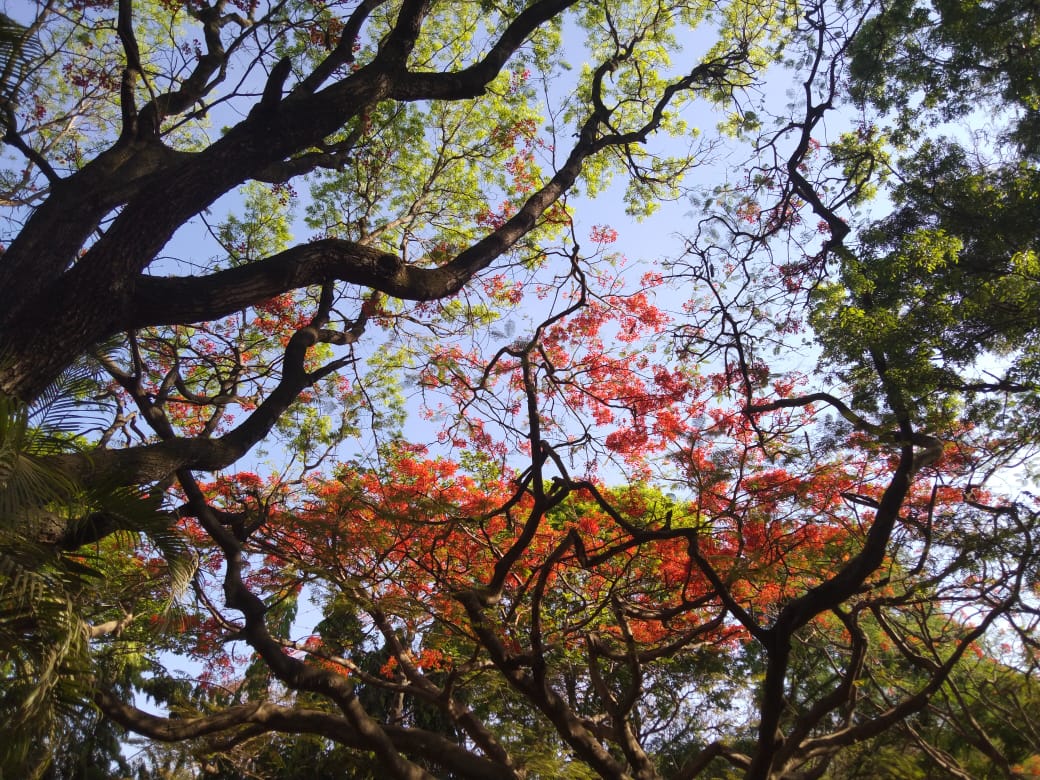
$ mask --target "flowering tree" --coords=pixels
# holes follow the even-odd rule
[[[101,759],[118,763],[113,727],[154,740],[135,770],[291,777],[325,771],[360,777],[877,777],[878,760],[964,777],[1037,771],[1037,506],[1025,486],[1036,440],[1037,180],[1031,136],[1035,43],[1018,23],[1034,10],[1009,1],[971,14],[923,4],[733,2],[139,2],[100,0],[28,8],[21,64],[4,71],[6,247],[0,262],[0,605],[1,712],[23,726],[3,755],[13,771],[75,772],[77,757],[61,731],[79,731]],[[640,265],[616,252],[625,227],[595,217],[596,199],[618,195],[635,218],[676,197],[694,205],[674,257]],[[1007,133],[968,150],[939,134],[985,100],[1007,112]],[[988,74],[1011,57],[1007,79],[954,77],[969,53]],[[800,96],[782,111],[761,91],[793,78]],[[948,55],[921,66],[911,55],[928,46]],[[943,93],[915,102],[930,79]]]

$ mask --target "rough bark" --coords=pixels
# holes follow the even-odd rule
[[[296,90],[276,102],[272,95],[212,145],[199,153],[179,153],[166,148],[157,137],[123,137],[87,166],[57,184],[4,254],[0,270],[0,391],[30,401],[76,358],[107,335],[133,327],[136,319],[124,317],[147,268],[181,225],[244,182],[263,177],[263,171],[309,150],[381,100],[462,100],[478,96],[533,30],[572,4],[574,0],[545,0],[532,5],[509,24],[483,61],[455,73],[410,73],[405,64],[428,10],[427,3],[404,3],[395,26],[370,64],[318,91]],[[504,251],[534,224],[534,219],[567,189],[591,150],[585,148],[562,178],[540,192],[522,218],[472,248],[481,257]],[[78,254],[105,217],[120,209],[103,234],[84,254]],[[183,102],[168,98],[158,113],[174,110]],[[472,254],[455,266],[473,273]]]

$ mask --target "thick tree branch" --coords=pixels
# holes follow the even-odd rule
[[[286,733],[319,735],[351,748],[366,750],[371,746],[343,717],[319,710],[284,706],[266,702],[234,706],[214,714],[202,716],[170,718],[153,715],[125,703],[111,691],[100,687],[95,694],[95,703],[111,719],[131,731],[165,743],[248,731],[248,738],[272,731]],[[517,772],[470,752],[440,735],[420,729],[388,726],[386,730],[397,747],[403,752],[430,759],[462,776],[479,780],[483,778],[499,778],[503,780],[516,780]]]
[[[806,740],[797,753],[805,759],[834,752],[840,748],[874,737],[927,706],[931,698],[944,684],[962,657],[976,640],[980,638],[991,624],[1006,612],[1013,601],[1013,597],[1002,602],[989,611],[981,621],[959,640],[956,646],[944,662],[937,664],[928,681],[915,692],[871,719],[855,722],[844,728],[822,736]]]
[[[511,23],[480,62],[460,71],[447,73],[413,72],[404,73],[397,79],[391,92],[392,98],[409,101],[432,99],[463,99],[479,97],[508,61],[533,32],[550,20],[577,3],[577,0],[539,0],[520,13]]]
[[[312,692],[326,697],[339,708],[349,725],[365,742],[392,775],[403,780],[431,780],[431,775],[403,757],[389,737],[385,729],[366,712],[353,692],[353,684],[337,673],[307,665],[302,661],[286,654],[281,643],[270,634],[265,617],[268,607],[246,584],[243,578],[246,567],[242,544],[229,529],[225,528],[211,509],[196,481],[189,471],[182,469],[176,473],[191,510],[205,530],[219,546],[225,557],[224,595],[227,606],[242,613],[244,621],[242,637],[264,661],[279,680],[294,690]]]
[[[281,380],[252,414],[233,430],[218,438],[170,439],[155,444],[118,450],[95,450],[90,452],[53,456],[45,459],[48,464],[82,483],[99,483],[117,485],[145,483],[162,480],[179,469],[213,471],[225,468],[242,457],[269,432],[280,417],[295,400],[300,392],[328,373],[345,365],[350,359],[342,358],[309,373],[304,366],[307,350],[322,339],[322,330],[312,325],[297,331],[286,347]]]
[[[375,9],[385,4],[386,0],[363,0],[354,10],[345,24],[337,44],[331,53],[305,78],[293,90],[293,95],[313,94],[334,72],[337,68],[354,62],[354,47],[358,40],[362,27]]]
[[[215,86],[214,76],[221,73],[226,66],[229,53],[222,40],[222,31],[227,22],[238,17],[221,15],[221,4],[200,7],[194,14],[202,26],[206,50],[197,60],[194,70],[180,84],[177,89],[156,96],[140,110],[139,133],[158,135],[163,121],[168,116],[179,114],[192,106]],[[244,19],[239,22],[247,27]]]
[[[406,57],[411,34],[417,35],[425,5],[417,2],[403,7],[391,39],[373,62],[320,92],[285,99],[275,111],[256,111],[203,152],[175,160],[134,195],[103,237],[65,273],[61,273],[105,211],[95,204],[106,201],[107,167],[95,170],[100,195],[84,205],[78,185],[61,197],[54,196],[35,214],[10,250],[0,271],[0,289],[9,280],[10,306],[0,334],[0,348],[12,363],[25,363],[23,370],[4,372],[2,390],[20,398],[33,398],[72,358],[106,336],[127,329],[128,322],[119,321],[144,270],[181,224],[238,184],[305,149],[314,147],[353,118],[385,98],[411,99],[430,98],[459,99],[479,93],[532,30],[570,4],[565,0],[542,0],[516,18],[480,68],[453,74],[429,74],[431,92],[410,92],[403,86],[428,77],[404,72],[397,58]],[[457,289],[509,249],[535,226],[539,217],[572,187],[588,158],[606,147],[643,141],[659,124],[666,106],[679,91],[722,80],[744,52],[739,50],[696,66],[689,75],[665,88],[645,126],[625,134],[603,136],[607,115],[595,110],[580,128],[577,141],[563,166],[504,224],[438,270],[446,289]],[[53,222],[60,214],[68,246],[54,254]],[[113,294],[123,305],[83,307],[83,300],[111,301]],[[17,333],[37,333],[31,347],[13,336]],[[396,285],[409,294],[415,284]],[[48,278],[62,277],[48,287]]]

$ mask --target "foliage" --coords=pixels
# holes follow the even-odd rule
[[[5,142],[0,304],[0,710],[8,730],[1,771],[12,776],[263,777],[687,778],[1028,777],[1040,766],[1038,663],[1039,508],[1033,494],[1040,387],[1034,8],[1030,3],[558,0],[489,2],[80,0],[26,5],[24,25],[0,26]],[[683,233],[675,243],[636,249],[654,258],[629,260],[620,212]],[[783,82],[800,85],[789,106],[765,97]],[[978,136],[981,106],[993,132]]]
[[[0,670],[0,710],[9,724],[0,766],[27,777],[46,772],[52,759],[72,766],[95,766],[104,774],[106,765],[95,756],[75,759],[66,729],[70,723],[91,726],[95,736],[83,746],[87,752],[96,744],[120,762],[117,734],[82,708],[92,693],[90,639],[99,640],[93,649],[96,660],[114,673],[135,667],[133,640],[122,643],[114,656],[101,642],[109,633],[121,634],[133,617],[129,604],[161,614],[168,598],[186,589],[194,574],[194,555],[184,536],[157,509],[155,500],[133,488],[108,485],[80,486],[68,475],[52,469],[44,458],[72,449],[78,443],[67,435],[82,423],[79,391],[91,384],[86,377],[70,371],[31,407],[0,396],[0,541]],[[143,533],[154,558],[125,561],[125,553],[138,548]]]
[[[3,70],[0,74],[0,129],[7,130],[13,123],[17,104],[22,97],[19,90],[19,83],[39,52],[30,30],[17,23],[5,14],[0,14],[0,61],[3,65]]]

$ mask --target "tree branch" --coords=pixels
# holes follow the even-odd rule
[[[295,332],[285,350],[282,379],[261,404],[237,427],[220,438],[172,439],[149,445],[118,450],[102,450],[53,456],[43,459],[50,465],[80,482],[97,482],[114,485],[138,484],[162,480],[179,469],[214,471],[227,467],[243,456],[269,432],[279,418],[294,401],[300,392],[331,371],[346,364],[346,357],[310,372],[305,369],[305,357],[309,348],[323,339],[321,329],[312,325]],[[343,334],[345,340],[354,334]]]
[[[286,733],[319,735],[351,748],[367,751],[371,746],[344,717],[318,710],[285,706],[264,702],[234,706],[212,715],[171,718],[152,715],[125,703],[110,691],[102,687],[95,692],[95,702],[105,715],[128,730],[162,742],[175,742],[231,732],[236,733],[248,728],[247,738],[271,731]],[[463,776],[477,780],[488,778],[516,780],[516,771],[474,754],[438,734],[420,729],[388,726],[386,730],[391,739],[402,752],[430,759]],[[415,777],[430,777],[424,772]]]
[[[565,10],[576,4],[578,0],[539,0],[520,13],[510,24],[481,61],[463,70],[449,73],[409,72],[403,73],[396,80],[391,92],[392,98],[408,101],[432,99],[463,99],[479,97],[509,59],[536,29]]]

